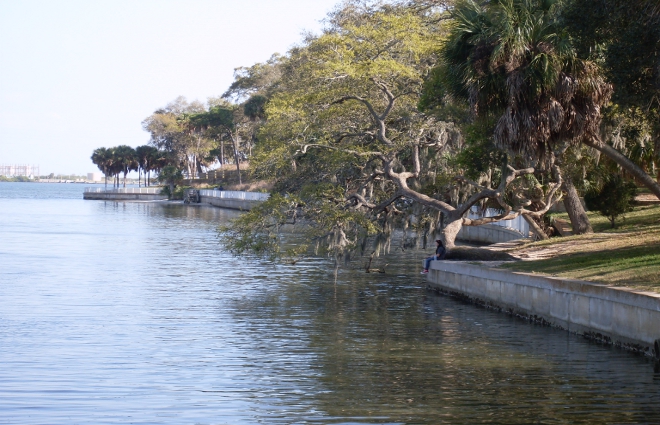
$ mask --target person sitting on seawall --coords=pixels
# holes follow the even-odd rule
[[[444,259],[446,254],[446,249],[444,248],[442,240],[438,239],[440,240],[436,240],[437,247],[434,255],[425,259],[424,262],[424,268],[421,274],[428,274],[429,268],[431,261]]]

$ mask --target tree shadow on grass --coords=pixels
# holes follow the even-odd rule
[[[587,280],[591,278],[601,283],[635,286],[639,285],[660,287],[660,244],[649,244],[651,245],[620,248],[613,250],[602,250],[583,253],[566,253],[553,258],[533,261],[520,262],[502,266],[517,271],[538,272],[547,274],[568,276]]]

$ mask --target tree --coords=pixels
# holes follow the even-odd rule
[[[334,24],[319,37],[306,39],[305,45],[292,49],[282,64],[282,78],[265,107],[267,120],[259,133],[259,140],[252,163],[258,176],[277,179],[276,191],[280,193],[253,213],[241,217],[234,226],[225,229],[226,243],[236,251],[276,252],[279,230],[284,223],[300,223],[301,216],[307,224],[308,238],[320,247],[325,246],[338,257],[348,256],[353,249],[366,249],[367,240],[374,240],[376,250],[387,246],[394,226],[412,227],[427,236],[440,228],[447,248],[453,248],[456,236],[462,225],[479,225],[512,218],[520,214],[544,214],[557,197],[561,175],[554,173],[555,182],[547,185],[540,211],[526,211],[527,177],[535,171],[531,168],[514,169],[511,165],[503,169],[499,186],[486,187],[461,176],[455,180],[447,166],[449,157],[461,150],[462,139],[456,126],[420,112],[416,107],[425,77],[435,62],[435,53],[444,33],[442,19],[402,7],[386,6],[359,12],[343,9],[329,19]],[[499,216],[473,220],[463,217],[468,210],[489,198],[503,211]]]
[[[173,165],[167,165],[159,172],[158,177],[158,181],[168,185],[170,199],[174,194],[175,186],[181,182],[183,178],[183,174],[181,169]]]
[[[139,186],[140,184],[140,172],[143,171],[145,180],[145,186],[148,186],[147,173],[152,170],[154,166],[153,162],[156,158],[158,151],[157,149],[151,146],[143,145],[139,146],[135,149],[136,153],[136,158],[138,163],[139,179]]]
[[[113,160],[112,151],[106,148],[102,147],[94,150],[94,151],[91,157],[92,162],[103,172],[105,180],[105,187],[107,191],[107,181],[108,175],[111,175],[112,165]]]
[[[281,78],[282,70],[283,57],[277,54],[273,54],[269,60],[264,63],[259,63],[255,64],[250,67],[239,67],[234,70],[234,81],[224,94],[223,92],[222,98],[240,103],[255,95],[259,95],[268,98],[277,87]]]
[[[585,194],[585,202],[590,210],[598,211],[602,215],[608,218],[611,223],[611,227],[615,228],[615,222],[618,216],[633,210],[633,204],[637,191],[636,185],[632,182],[626,181],[618,174],[612,174],[607,176],[600,189],[595,188]]]
[[[616,119],[609,125],[615,129],[606,135],[597,134],[585,139],[584,143],[598,150],[660,198],[660,185],[625,154],[633,147],[621,142],[631,141],[633,145],[640,140],[620,138],[621,121],[635,121],[642,125],[649,125],[648,134],[651,140],[649,147],[660,152],[660,122],[657,118],[660,111],[660,6],[656,0],[570,0],[564,16],[564,22],[574,36],[580,55],[600,63],[606,76],[614,85],[613,101],[615,111],[610,116]]]
[[[496,145],[539,166],[550,165],[559,166],[570,160],[564,154],[569,147],[597,134],[601,120],[601,108],[607,103],[612,90],[594,63],[577,58],[559,18],[559,1],[503,0],[482,5],[468,0],[458,5],[453,12],[457,23],[442,51],[442,62],[435,71],[430,90],[432,95],[440,99],[449,96],[469,102],[474,117],[478,119],[497,116],[493,137]],[[567,194],[565,202],[575,233],[586,233],[592,230],[579,200],[570,174],[565,174],[563,183]]]
[[[117,174],[120,172],[124,174],[123,181],[123,186],[126,187],[126,177],[129,171],[138,171],[138,161],[135,149],[129,146],[125,145],[120,145],[113,149],[113,161],[117,166]]]
[[[198,132],[196,127],[189,119],[193,115],[205,112],[204,105],[196,101],[189,103],[181,96],[162,108],[156,111],[142,122],[143,129],[151,134],[150,144],[160,150],[167,152],[169,157],[175,159],[187,172],[188,176],[193,177],[200,171],[203,164],[203,160],[211,149],[211,142]]]
[[[613,102],[624,107],[642,107],[650,111],[660,106],[660,4],[655,0],[570,0],[564,16],[564,21],[576,38],[580,54],[585,57],[591,57],[602,62],[605,73],[615,87]]]
[[[220,161],[224,161],[224,140],[228,139],[231,144],[239,181],[242,185],[240,165],[241,159],[250,156],[250,143],[259,124],[264,114],[265,97],[257,95],[251,97],[242,105],[237,105],[224,102],[212,107],[206,112],[190,115],[190,123],[208,137],[212,137],[220,142]],[[247,154],[241,150],[241,144],[246,145]]]

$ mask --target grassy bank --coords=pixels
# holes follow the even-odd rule
[[[589,235],[574,236],[527,244],[509,252],[517,257],[528,260],[502,266],[516,271],[531,272],[580,279],[660,293],[660,206],[637,207],[633,212],[626,214],[625,220],[620,221],[615,229],[610,229],[610,224],[607,219],[596,214],[588,214],[596,233]]]

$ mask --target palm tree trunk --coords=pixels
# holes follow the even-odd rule
[[[639,182],[649,189],[654,194],[660,199],[660,184],[655,181],[638,166],[624,155],[607,144],[599,140],[592,140],[586,139],[583,143],[599,151],[607,156],[614,161]]]
[[[564,205],[571,221],[574,234],[582,234],[593,233],[593,230],[590,224],[588,217],[580,200],[576,189],[573,183],[570,175],[566,175],[563,183],[563,187],[566,192],[566,196],[564,199]]]

